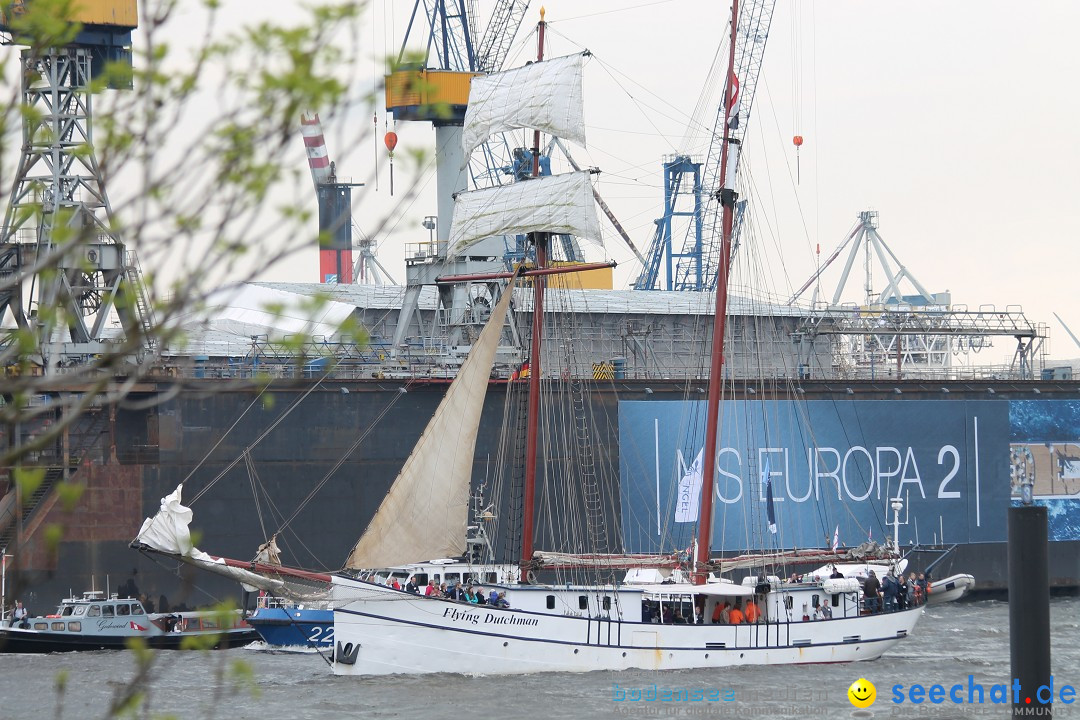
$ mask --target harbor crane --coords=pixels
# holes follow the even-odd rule
[[[668,290],[715,291],[720,267],[721,205],[715,201],[726,174],[736,179],[742,146],[760,74],[776,0],[743,0],[740,7],[734,54],[733,84],[736,89],[729,108],[721,104],[712,133],[708,153],[704,163],[695,161],[686,155],[677,155],[664,161],[665,215],[657,221],[657,229],[634,287],[638,290]],[[672,230],[672,219],[687,216],[691,221],[681,249],[676,252]],[[746,206],[741,201],[736,207],[732,247],[736,249]],[[731,149],[726,170],[720,166],[725,136]]]
[[[20,22],[33,6],[32,0],[0,4],[0,43],[21,46],[22,144],[0,235],[0,356],[8,366],[29,357],[49,374],[62,366],[87,363],[102,355],[115,356],[118,339],[108,324],[117,317],[125,340],[136,349],[133,356],[155,354],[154,319],[135,254],[125,244],[115,220],[92,142],[92,79],[101,76],[109,62],[131,65],[131,32],[138,24],[136,0],[114,0],[72,5],[70,21],[82,27],[70,43],[57,47],[33,47]],[[116,81],[122,74],[110,73],[114,89],[130,89],[130,79]],[[26,353],[26,337],[33,337],[34,349]]]
[[[864,210],[845,238],[786,303],[793,307],[813,288],[812,300],[804,310],[793,338],[798,347],[809,349],[817,338],[833,336],[837,339],[834,364],[850,376],[910,378],[949,370],[957,359],[992,346],[995,337],[1010,337],[1017,343],[1010,373],[1022,379],[1031,379],[1047,335],[1046,327],[1029,321],[1018,305],[1000,309],[986,304],[974,311],[952,301],[950,292],[931,293],[888,245],[878,230],[879,212]],[[841,301],[861,253],[864,278],[860,303]],[[821,296],[820,287],[822,276],[833,265],[841,267],[840,276],[832,296]],[[874,267],[878,268],[883,288],[875,290]],[[803,374],[814,372],[808,361],[799,365]]]
[[[355,265],[352,257],[353,251],[352,188],[364,185],[346,181],[338,177],[335,163],[330,160],[321,121],[317,113],[306,113],[301,115],[301,129],[317,199],[320,237],[320,283],[345,284],[353,283],[383,285],[383,275],[393,283],[391,276],[375,255],[375,244],[371,238],[361,233]]]
[[[466,0],[416,0],[396,64],[386,81],[386,107],[397,121],[430,121],[435,127],[437,164],[436,173],[437,214],[424,223],[434,233],[431,241],[406,247],[407,290],[393,341],[393,353],[402,347],[408,334],[416,329],[413,319],[423,285],[435,285],[436,276],[489,274],[503,270],[506,265],[526,260],[530,251],[524,237],[493,237],[471,246],[467,255],[447,260],[446,256],[455,194],[468,188],[476,189],[518,181],[531,172],[534,151],[540,155],[540,174],[544,174],[552,152],[559,147],[572,167],[578,165],[556,138],[545,148],[511,147],[511,134],[482,144],[469,158],[464,157],[461,136],[472,77],[502,69],[529,4],[528,0],[500,0],[479,41]],[[438,287],[441,317],[445,318],[450,346],[462,343],[463,329],[480,322],[500,289],[495,281],[484,286],[444,285]],[[580,262],[585,259],[576,238],[562,235],[555,237],[563,261]],[[597,194],[596,199],[618,233],[640,259],[644,259],[602,199]],[[610,271],[601,270],[580,274],[582,282],[610,288]],[[406,48],[411,46],[424,48],[410,63]]]
[[[466,0],[416,0],[395,65],[386,79],[386,108],[397,121],[420,121],[433,123],[436,139],[436,180],[437,214],[425,223],[433,233],[430,241],[406,248],[406,292],[393,340],[392,353],[402,347],[412,327],[422,287],[434,284],[440,274],[475,274],[501,271],[507,248],[504,240],[496,237],[475,245],[467,256],[445,261],[453,211],[453,195],[469,188],[482,188],[511,181],[502,168],[512,165],[513,152],[504,140],[501,147],[491,142],[483,144],[471,158],[464,157],[462,130],[472,77],[501,69],[529,4],[527,0],[499,0],[487,28],[478,42]],[[450,345],[461,342],[469,326],[479,322],[480,298],[495,297],[497,287],[439,286],[439,300],[450,328]],[[410,62],[409,47],[423,46],[421,57]]]

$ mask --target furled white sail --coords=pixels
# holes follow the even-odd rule
[[[254,588],[261,589],[286,599],[309,602],[325,599],[329,589],[313,587],[298,587],[279,579],[245,569],[227,565],[224,559],[214,557],[194,547],[190,534],[189,525],[193,517],[192,510],[181,503],[183,482],[172,493],[162,499],[158,513],[144,521],[132,545],[176,557],[185,562],[208,571],[241,582],[249,591]],[[275,538],[260,547],[260,562],[264,556],[272,561],[277,561],[277,549]]]
[[[353,569],[382,568],[431,559],[459,556],[465,551],[469,492],[477,433],[494,359],[515,283],[511,280],[469,355],[367,528],[350,554],[346,566]]]
[[[467,157],[492,134],[522,128],[529,128],[584,145],[583,100],[582,80],[583,54],[579,54],[538,62],[519,68],[472,79],[463,132],[463,148]]]
[[[193,517],[193,511],[180,503],[184,483],[180,483],[173,492],[162,499],[158,513],[144,521],[136,538],[135,542],[162,553],[194,558],[209,561],[211,557],[194,547],[190,534],[189,525]]]
[[[452,257],[461,253],[470,246],[488,237],[543,232],[574,235],[580,240],[601,246],[602,240],[589,173],[584,171],[543,177],[485,189],[459,194],[456,199],[449,241],[449,255]]]

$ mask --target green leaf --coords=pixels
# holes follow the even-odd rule
[[[22,502],[24,506],[30,502],[34,494],[41,485],[45,477],[45,469],[37,467],[16,467],[14,470],[15,481],[21,494]]]
[[[72,511],[85,492],[86,488],[85,484],[65,480],[58,485],[56,489],[59,500],[64,510],[68,512]]]
[[[46,547],[49,552],[53,553],[57,551],[64,534],[64,528],[62,524],[58,523],[47,523],[43,530],[43,537],[45,541]]]

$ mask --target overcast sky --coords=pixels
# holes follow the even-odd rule
[[[768,273],[776,296],[786,297],[813,273],[817,244],[825,257],[844,239],[863,209],[880,212],[879,232],[907,267],[932,292],[951,291],[953,302],[970,307],[1020,305],[1032,320],[1051,325],[1053,357],[1074,357],[1080,352],[1052,317],[1055,311],[1080,332],[1080,309],[1074,301],[1080,250],[1073,238],[1080,214],[1080,132],[1080,100],[1074,88],[1080,65],[1072,34],[1080,24],[1080,4],[1069,2],[866,3],[855,0],[781,0],[776,5],[761,83],[754,103],[744,167],[755,179],[750,194],[763,243],[774,248]],[[599,188],[640,247],[648,247],[662,200],[661,156],[701,148],[685,141],[690,126],[699,140],[714,123],[715,98],[695,124],[691,119],[726,24],[724,3],[687,0],[661,2],[553,0],[545,3],[550,29],[548,54],[561,56],[587,46],[595,56],[585,68],[588,149],[575,151],[580,161],[602,168]],[[400,244],[426,236],[419,219],[436,211],[430,194],[380,244],[379,254],[399,281],[404,277]],[[412,2],[400,1],[393,22],[384,3],[374,5],[375,44],[401,32]],[[520,63],[531,55],[539,3],[532,3],[513,52]],[[606,237],[611,256],[623,263],[615,277],[624,284],[639,271],[613,231]],[[433,133],[427,125],[400,123],[397,128],[403,144],[433,142]],[[863,277],[850,280],[845,300],[861,301]],[[838,282],[839,270],[827,274],[821,288],[830,297]],[[388,199],[385,164],[380,187],[358,191]],[[793,134],[804,136],[796,182]],[[1012,344],[999,340],[994,359],[1012,357]],[[484,21],[492,3],[481,2],[479,15]],[[361,152],[349,161],[363,163],[371,154]],[[873,288],[883,288],[879,270]]]
[[[862,209],[880,212],[880,233],[906,266],[932,292],[951,291],[953,302],[970,307],[1021,305],[1030,319],[1051,326],[1053,357],[1076,357],[1080,352],[1051,315],[1056,311],[1080,333],[1080,309],[1074,301],[1080,250],[1073,238],[1080,217],[1080,102],[1075,87],[1080,68],[1074,33],[1080,25],[1080,4],[1067,0],[1012,3],[993,1],[874,3],[855,0],[779,0],[748,132],[744,169],[753,182],[748,194],[768,265],[762,272],[776,297],[787,297],[814,272],[816,245],[825,257],[845,238]],[[705,98],[703,113],[693,116],[727,22],[728,4],[705,0],[547,0],[550,57],[588,48],[594,55],[584,70],[588,148],[574,150],[579,161],[602,168],[599,189],[641,249],[648,247],[662,203],[661,158],[679,151],[697,153],[715,118],[717,97]],[[379,155],[379,182],[357,190],[355,221],[369,232],[369,218],[395,205],[388,191],[386,153],[382,147],[385,113],[379,110],[379,132],[360,147],[334,147],[335,133],[327,133],[341,175],[368,180]],[[370,86],[385,55],[396,53],[413,0],[374,0],[357,35],[371,61],[370,77],[356,79]],[[398,282],[404,282],[403,244],[427,239],[421,218],[436,214],[433,169],[419,179],[426,189],[379,238],[379,256]],[[315,250],[264,277],[268,281],[316,281],[319,260]],[[515,42],[511,58],[519,65],[535,53],[534,29],[541,3],[533,2]],[[615,286],[625,286],[640,269],[611,229],[606,236],[609,255],[620,262]],[[249,20],[261,13],[278,18],[294,9],[227,1],[226,18]],[[399,123],[400,147],[434,145],[434,134],[429,124]],[[844,300],[862,301],[862,275],[850,281]],[[1008,361],[1013,345],[1000,339],[989,360]],[[306,167],[298,133],[296,153],[281,160]],[[828,273],[821,287],[831,297],[840,272]],[[482,29],[494,3],[477,0]],[[804,136],[796,181],[794,133]],[[397,184],[401,188],[408,179],[399,160]],[[879,271],[873,288],[883,287]]]

